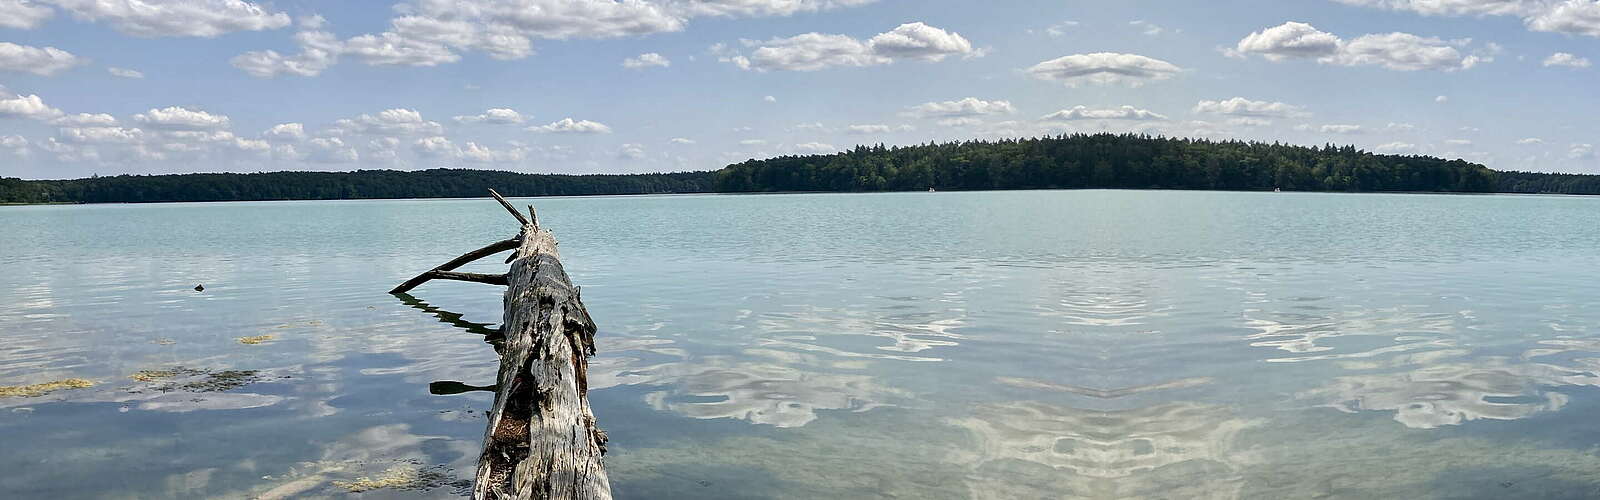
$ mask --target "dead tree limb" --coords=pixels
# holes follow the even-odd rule
[[[390,291],[391,294],[403,294],[432,279],[450,279],[438,277],[435,273],[452,271],[464,265],[500,252],[517,248],[521,244],[518,239],[514,238],[494,243],[463,255],[438,266],[403,283]]]
[[[523,227],[532,224],[529,220],[509,203],[504,197],[491,188],[489,191],[493,198],[495,199],[520,222]]]
[[[504,297],[503,346],[495,388],[496,396],[489,418],[473,488],[474,500],[607,500],[612,497],[603,461],[607,436],[597,426],[587,398],[587,361],[594,353],[595,325],[581,302],[579,289],[571,283],[561,264],[553,235],[511,207],[500,195],[490,191],[522,224],[513,257],[509,271],[503,278],[508,287]],[[436,269],[428,273],[462,274]]]

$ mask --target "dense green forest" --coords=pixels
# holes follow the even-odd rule
[[[1081,188],[1345,191],[1487,192],[1600,194],[1600,175],[1495,172],[1480,164],[1422,156],[1377,155],[1348,146],[1308,147],[1254,142],[1177,139],[1141,135],[1079,134],[1041,138],[937,143],[905,147],[864,146],[832,155],[790,156],[739,163],[714,172],[619,175],[548,175],[461,169],[437,169],[421,171],[291,172],[236,174],[128,175],[69,180],[31,181],[0,177],[0,203],[63,203],[472,197],[491,186],[510,196],[581,195],[722,192],[941,190]]]
[[[716,173],[717,191],[861,191],[939,189],[1127,188],[1245,190],[1274,189],[1316,191],[1405,191],[1490,192],[1496,190],[1496,173],[1481,165],[1421,156],[1390,156],[1367,153],[1350,146],[1307,147],[1239,141],[1218,142],[1133,135],[1098,134],[997,141],[973,141],[892,148],[859,146],[854,150],[830,156],[785,157],[735,164]]]
[[[236,174],[189,174],[139,176],[127,175],[68,180],[36,181],[0,178],[0,203],[62,203],[275,200],[303,199],[308,200],[347,199],[472,197],[484,196],[486,188],[494,188],[508,196],[540,196],[704,192],[711,188],[709,172],[621,175],[548,175],[461,169],[433,169],[421,171],[372,170],[349,172],[287,172]]]

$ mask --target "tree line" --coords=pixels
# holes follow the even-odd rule
[[[366,199],[482,197],[491,186],[508,196],[606,195],[705,192],[711,188],[710,172],[666,173],[613,175],[605,174],[579,175],[529,174],[499,171],[455,169],[433,169],[418,171],[368,170],[349,172],[293,172],[99,176],[72,180],[25,180],[0,177],[0,203],[73,203]]]
[[[1348,146],[1306,147],[1272,143],[1165,138],[1143,135],[1077,134],[1041,138],[936,143],[907,147],[862,146],[831,156],[793,156],[743,162],[716,172],[717,191],[867,191],[936,189],[1021,189],[1100,188],[1248,190],[1492,192],[1498,188],[1496,173],[1484,166],[1463,161],[1420,156],[1376,155]]]
[[[1131,134],[1074,134],[1038,138],[934,143],[902,147],[863,146],[831,155],[788,156],[737,163],[716,171],[613,175],[558,175],[458,169],[436,169],[419,171],[289,172],[230,174],[123,175],[69,180],[25,180],[0,177],[0,203],[63,203],[475,197],[491,186],[510,196],[595,195],[721,192],[950,190],[1110,188],[1243,190],[1473,192],[1600,194],[1600,175],[1497,172],[1477,163],[1424,156],[1373,154],[1348,145],[1310,147],[1271,143],[1170,138]]]

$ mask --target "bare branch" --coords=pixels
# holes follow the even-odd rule
[[[489,193],[507,210],[524,226],[530,225],[529,219],[512,206],[504,197],[494,190],[490,188]]]

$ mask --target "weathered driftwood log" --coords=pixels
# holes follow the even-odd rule
[[[491,194],[523,224],[512,256],[510,271],[496,283],[507,285],[501,329],[504,337],[496,388],[472,494],[477,500],[610,499],[609,480],[602,464],[607,436],[598,428],[587,399],[587,368],[596,328],[580,300],[578,288],[572,285],[560,262],[553,234],[537,226],[537,217],[525,217],[491,189]],[[501,242],[424,273],[396,290],[413,288],[430,279],[460,279],[449,270],[495,252],[487,252]]]

